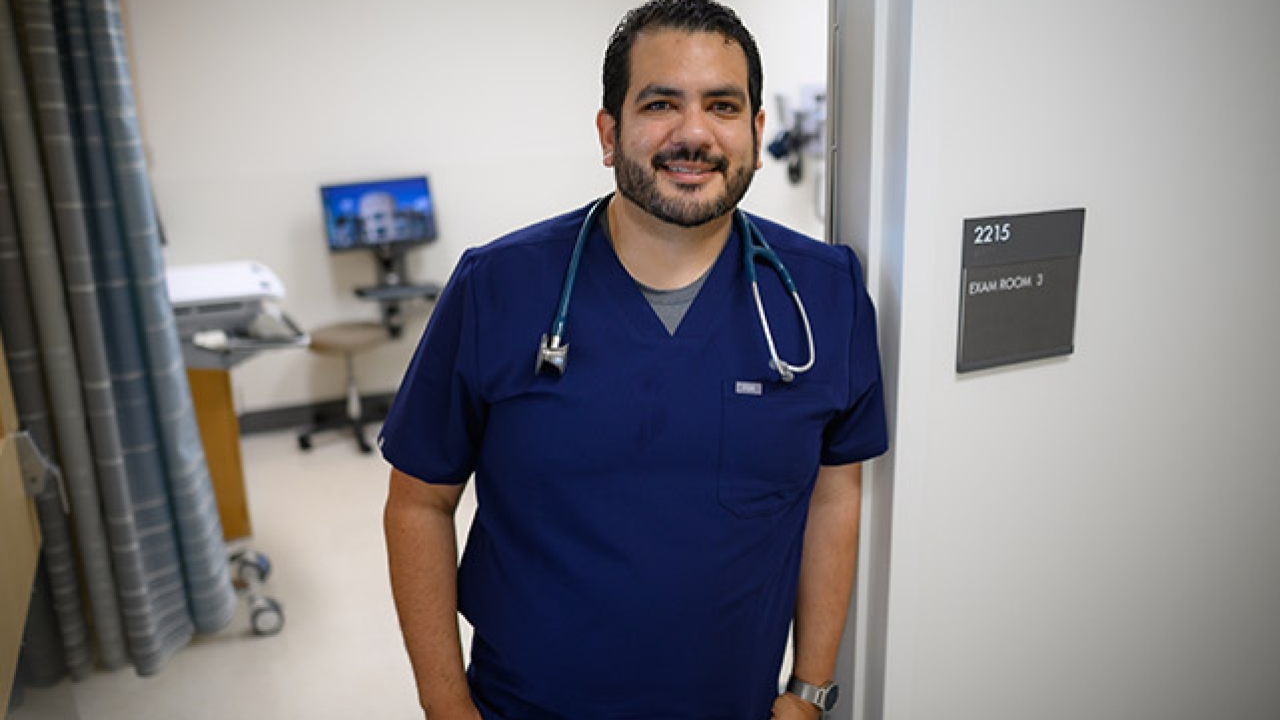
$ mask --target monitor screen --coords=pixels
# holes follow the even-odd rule
[[[426,177],[411,177],[324,186],[321,191],[329,249],[335,252],[364,248],[387,250],[394,246],[429,242],[437,238],[433,202]]]

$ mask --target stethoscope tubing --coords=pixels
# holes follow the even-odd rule
[[[580,228],[562,286],[561,298],[555,315],[550,333],[554,343],[558,345],[563,336],[567,321],[567,316],[572,294],[573,288],[576,283],[576,277],[588,234],[595,223],[599,214],[607,204],[609,195],[596,201],[591,207]]]
[[[814,365],[815,349],[812,328],[805,307],[790,273],[762,234],[744,213],[736,211],[744,241],[744,265],[769,353],[771,366],[784,382],[792,382],[796,374],[809,371]],[[774,269],[791,298],[804,326],[808,350],[808,362],[798,366],[785,362],[779,355],[760,293],[755,263],[757,257],[761,257]]]
[[[742,211],[734,210],[742,237],[745,269],[770,357],[770,366],[784,382],[792,382],[796,374],[812,369],[816,355],[812,327],[796,286],[788,270],[757,228]],[[788,363],[779,356],[760,294],[756,266],[757,257],[762,258],[774,269],[792,300],[804,327],[808,349],[808,359],[802,366]],[[580,228],[562,285],[560,300],[549,333],[542,336],[535,371],[553,370],[562,376],[567,366],[568,343],[563,343],[572,293],[586,240],[599,215],[611,196],[605,196],[592,205]]]

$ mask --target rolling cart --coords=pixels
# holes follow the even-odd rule
[[[167,271],[168,288],[188,374],[205,453],[216,495],[234,586],[248,604],[252,629],[256,636],[276,635],[285,625],[282,604],[261,592],[272,568],[268,557],[239,543],[252,534],[239,443],[239,425],[231,393],[230,368],[264,351],[308,347],[310,337],[274,304],[284,297],[284,286],[270,269],[256,262],[248,261],[173,267]]]

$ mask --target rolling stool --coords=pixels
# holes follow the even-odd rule
[[[374,322],[342,322],[324,326],[310,333],[311,342],[309,348],[313,352],[325,355],[341,354],[344,358],[346,367],[346,414],[328,418],[316,417],[312,426],[298,435],[298,445],[304,451],[312,449],[312,435],[318,432],[349,427],[353,430],[357,444],[363,453],[372,453],[372,447],[364,435],[364,417],[354,371],[354,355],[376,347],[389,340],[388,332],[382,324]]]

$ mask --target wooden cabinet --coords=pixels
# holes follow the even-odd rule
[[[188,368],[187,372],[204,450],[216,497],[225,540],[233,540],[252,535],[240,445],[239,425],[232,396],[230,374],[229,370]]]

